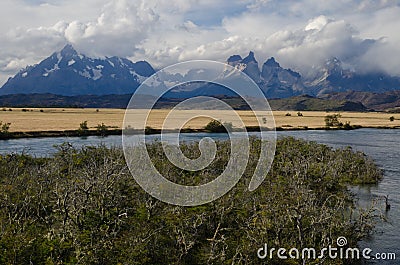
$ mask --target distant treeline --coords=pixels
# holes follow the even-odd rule
[[[131,94],[117,95],[90,95],[68,96],[49,94],[15,94],[0,96],[0,106],[5,107],[28,107],[46,108],[50,107],[69,108],[126,108],[132,95]],[[273,110],[320,111],[366,111],[370,110],[361,103],[342,99],[323,99],[313,97],[306,95],[282,99],[270,99],[269,102]],[[237,110],[249,110],[250,108],[242,98],[219,95],[214,96],[224,101]],[[163,97],[158,101],[154,108],[172,108],[186,98],[167,98]]]
[[[6,95],[0,96],[0,106],[7,107],[47,108],[51,107],[66,108],[126,108],[130,99],[131,95],[90,95],[68,96],[59,95],[51,94],[13,94],[11,95]]]

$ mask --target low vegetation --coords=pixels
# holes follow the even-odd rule
[[[341,116],[340,114],[333,114],[329,115],[326,115],[324,121],[325,119],[325,125],[328,127],[339,127],[343,126],[343,124],[340,120]]]
[[[79,124],[85,121],[90,125],[91,135],[95,130],[97,125],[103,123],[107,125],[109,130],[108,134],[114,129],[122,129],[125,111],[122,109],[99,109],[99,113],[94,109],[43,109],[43,113],[38,109],[30,109],[30,111],[22,112],[20,108],[13,111],[0,111],[0,120],[4,120],[12,122],[13,126],[11,132],[21,132],[19,133],[58,131],[62,134],[66,130],[71,131],[75,131],[79,128]],[[326,115],[335,113],[299,111],[299,113],[292,111],[273,111],[276,127],[286,127],[282,125],[289,125],[294,129],[303,129],[307,127],[311,129],[327,129],[324,120]],[[347,121],[351,123],[352,128],[359,127],[384,128],[394,128],[400,126],[400,120],[393,114],[371,112],[365,113],[341,112],[341,120],[343,124]],[[204,110],[205,117],[200,117],[192,120],[185,125],[185,129],[189,128],[193,130],[203,130],[210,120],[207,116],[212,117],[218,115],[219,110]],[[151,111],[147,121],[147,125],[159,131],[162,127],[169,110],[156,110]],[[257,118],[252,111],[238,111],[239,116],[244,123],[246,127],[252,127],[259,126]],[[185,119],[189,113],[194,111],[186,110],[176,110],[175,119]],[[143,110],[137,110],[138,119],[146,119],[146,112]],[[390,115],[396,117],[392,123],[389,119]],[[261,122],[266,125],[266,119]],[[304,116],[299,117],[300,113]],[[222,122],[226,121],[222,118]]]
[[[344,99],[342,100],[337,100],[333,99],[329,100],[318,98],[306,95],[302,95],[300,96],[295,96],[287,98],[279,99],[270,99],[269,102],[270,105],[273,110],[277,110],[308,111],[368,111],[368,110],[362,103],[349,101]]]
[[[103,123],[99,124],[98,124],[96,128],[97,133],[102,136],[108,135],[107,134],[108,130],[108,126],[107,126]]]
[[[313,247],[323,248],[330,244],[335,245],[337,236],[345,236],[348,240],[348,246],[354,247],[360,239],[368,235],[373,228],[373,215],[378,214],[374,208],[364,210],[357,207],[346,184],[376,183],[382,176],[380,171],[367,156],[349,149],[335,150],[321,144],[288,138],[278,140],[275,159],[271,171],[261,186],[254,192],[247,191],[248,184],[257,163],[260,140],[252,137],[250,159],[244,175],[238,184],[227,194],[214,202],[196,207],[177,207],[160,202],[143,191],[134,180],[129,172],[121,149],[101,146],[76,149],[68,144],[62,144],[52,158],[35,158],[22,154],[0,155],[0,264],[259,264],[257,249],[267,244],[272,247]],[[199,172],[184,171],[169,163],[164,154],[160,142],[148,145],[149,154],[158,170],[173,182],[190,185],[208,182],[221,174],[229,158],[230,142],[217,142],[218,151],[215,159],[210,166]],[[195,143],[181,145],[181,149],[189,157],[197,157],[200,151]],[[268,264],[308,264],[314,262],[309,260],[282,260],[274,259]],[[348,264],[348,260],[333,260],[315,260],[324,264]]]
[[[89,128],[87,122],[88,121],[82,121],[84,122],[80,123],[78,130],[79,135],[87,135],[89,130]]]
[[[349,120],[344,123],[339,119],[342,117],[341,114],[333,114],[331,115],[326,115],[324,120],[326,128],[336,127],[337,128],[346,130],[350,130],[355,129],[363,127],[359,125],[351,125]]]
[[[0,140],[1,138],[5,138],[9,135],[9,131],[11,124],[12,123],[6,123],[8,122],[2,123],[4,122],[0,121]]]
[[[204,128],[206,131],[216,133],[224,133],[228,131],[232,131],[233,128],[232,123],[222,123],[221,121],[215,120],[213,120],[209,122]]]

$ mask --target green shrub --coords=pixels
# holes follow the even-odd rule
[[[80,125],[79,129],[84,130],[88,130],[89,129],[87,123],[87,121],[83,121],[85,122],[80,123]]]
[[[338,119],[342,117],[341,116],[340,114],[334,114],[330,115],[326,115],[324,121],[325,119],[325,125],[328,127],[339,127],[343,126],[343,123]]]
[[[145,129],[145,134],[154,134],[158,132],[157,130],[150,126],[146,126]]]
[[[106,135],[108,130],[108,126],[107,126],[103,123],[99,124],[98,124],[96,128],[97,134],[98,132],[101,136],[105,136]]]
[[[346,121],[344,125],[342,127],[343,129],[348,130],[354,129],[352,125],[350,125],[350,121]]]
[[[222,123],[221,121],[213,120],[212,119],[204,128],[204,129],[210,132],[217,133],[226,133],[229,131],[227,130],[232,131],[233,128],[232,123]]]
[[[78,130],[78,133],[81,135],[87,135],[89,131],[89,128],[87,124],[87,121],[82,121],[84,122],[80,123]]]
[[[122,149],[101,146],[77,149],[69,144],[62,144],[54,156],[46,158],[35,158],[25,155],[12,154],[0,156],[0,233],[0,264],[217,264],[259,264],[256,250],[266,244],[270,247],[287,247],[300,249],[305,246],[318,248],[342,235],[348,239],[347,247],[356,247],[359,240],[368,235],[373,227],[373,216],[379,213],[375,208],[362,210],[345,184],[375,183],[383,176],[370,158],[349,148],[336,150],[321,144],[288,138],[278,140],[275,158],[271,170],[259,188],[251,193],[246,189],[257,165],[261,140],[251,137],[250,142],[251,150],[247,168],[239,182],[229,193],[210,203],[194,207],[180,207],[158,201],[140,187],[129,172]],[[159,172],[172,181],[186,185],[196,185],[214,180],[224,169],[230,158],[230,141],[216,141],[217,149],[215,159],[208,167],[198,172],[181,170],[170,163],[163,152],[161,141],[147,145],[148,153]],[[181,145],[182,152],[188,157],[197,157],[200,153],[197,142]],[[318,261],[304,260],[279,260],[275,257],[270,264],[314,264]],[[350,260],[327,260],[322,264],[349,264]]]
[[[1,120],[0,123],[0,138],[5,137],[9,135],[9,131],[11,124],[12,123],[3,123]]]

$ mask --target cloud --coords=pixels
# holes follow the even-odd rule
[[[324,61],[333,57],[337,57],[343,61],[352,62],[354,57],[360,50],[363,40],[357,37],[357,32],[348,24],[342,20],[337,21],[320,16],[308,22],[304,29],[291,32],[284,34],[277,34],[270,37],[268,41],[277,43],[277,48],[276,53],[278,58],[284,63],[290,65],[297,70],[310,71],[314,67],[322,64]]]
[[[158,68],[184,60],[197,59],[210,59],[223,61],[232,54],[240,54],[244,56],[251,50],[255,51],[257,59],[261,63],[271,56],[275,56],[284,67],[289,67],[306,74],[325,60],[334,56],[344,61],[347,66],[362,71],[380,70],[392,74],[400,75],[400,37],[397,32],[400,27],[400,8],[397,0],[362,0],[350,1],[346,0],[326,1],[298,0],[241,0],[223,1],[201,0],[154,1],[104,0],[46,0],[37,1],[17,0],[5,0],[0,3],[0,27],[2,48],[0,52],[0,82],[4,82],[6,78],[29,64],[37,63],[67,43],[71,43],[81,52],[94,57],[101,57],[114,55],[127,57],[133,60],[147,60]]]
[[[68,42],[73,44],[83,52],[93,56],[109,56],[113,55],[126,56],[131,54],[136,47],[135,46],[145,39],[152,32],[152,28],[159,24],[159,17],[151,7],[147,5],[145,1],[138,1],[116,0],[105,5],[96,21],[84,23],[78,21],[74,21],[69,24],[65,30],[65,38]]]

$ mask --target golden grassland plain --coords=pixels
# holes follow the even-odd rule
[[[77,130],[83,121],[87,121],[89,129],[95,129],[97,125],[103,123],[111,128],[122,129],[125,109],[109,109],[49,108],[40,109],[34,108],[23,109],[19,108],[12,108],[12,112],[8,108],[0,112],[0,121],[10,123],[10,132],[27,132],[50,131]],[[329,114],[340,113],[338,112],[310,111],[302,111],[303,116],[298,116],[296,111],[273,111],[276,126],[286,129],[309,128],[323,128],[325,125],[324,117]],[[340,112],[342,122],[350,122],[351,125],[360,125],[364,127],[400,127],[400,114],[396,114],[376,112]],[[166,109],[157,109],[151,111],[148,121],[147,126],[157,129],[161,128],[164,120],[170,110]],[[201,129],[212,119],[207,117],[198,117],[185,124],[184,128]],[[173,128],[186,115],[204,113],[197,110],[179,110],[171,119],[172,123],[169,127]],[[254,114],[250,111],[238,111],[246,126],[257,126]],[[133,118],[133,123],[142,118],[145,113],[145,110],[138,110],[137,118]],[[216,112],[224,112],[216,110],[208,110],[208,114],[212,115]],[[388,120],[392,115],[396,119],[393,121]],[[257,115],[262,115],[262,113],[257,113]],[[292,116],[287,116],[288,112]],[[224,123],[224,118],[220,120]],[[132,128],[136,128],[133,124]]]

